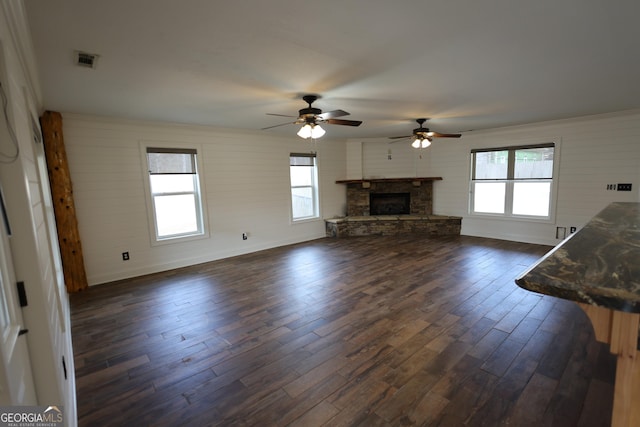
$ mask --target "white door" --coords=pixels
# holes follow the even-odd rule
[[[10,225],[7,218],[5,206],[0,186],[0,342],[0,358],[3,366],[0,372],[0,406],[19,405],[33,405],[37,404],[35,389],[31,370],[30,359],[25,334],[28,333],[24,327],[9,244]]]

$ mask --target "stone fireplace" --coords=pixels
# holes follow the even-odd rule
[[[392,235],[404,233],[424,233],[432,235],[443,235],[460,234],[461,218],[437,215],[432,214],[433,190],[433,182],[443,178],[436,177],[430,178],[401,178],[337,181],[336,183],[347,185],[347,216],[325,220],[326,226],[326,235],[334,237],[362,235]]]
[[[347,185],[347,216],[358,216],[383,215],[383,213],[371,214],[371,200],[378,198],[393,198],[400,194],[408,194],[408,211],[402,213],[396,212],[386,214],[393,214],[428,215],[432,214],[433,182],[442,178],[391,178],[387,179],[355,180],[339,181],[336,183],[342,183]],[[396,201],[391,203],[398,203],[397,199]]]

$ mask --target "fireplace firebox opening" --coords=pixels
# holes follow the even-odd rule
[[[370,215],[393,215],[410,214],[410,193],[370,193]]]

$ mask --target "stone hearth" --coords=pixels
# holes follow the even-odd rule
[[[337,218],[325,220],[326,226],[326,235],[330,237],[360,236],[371,235],[393,235],[411,233],[419,233],[433,236],[452,235],[459,235],[461,227],[461,218],[457,217],[430,215],[423,216],[411,215],[400,215],[396,216],[388,215],[382,216],[362,216]]]
[[[429,235],[460,235],[462,217],[433,215],[432,211],[433,189],[433,181],[443,179],[438,177],[429,178],[401,178],[358,180],[347,180],[335,182],[347,185],[347,217],[326,219],[326,235],[332,237],[375,235],[392,235],[408,233],[419,233]],[[400,194],[409,193],[410,203],[409,215],[372,215],[370,208],[371,194]]]

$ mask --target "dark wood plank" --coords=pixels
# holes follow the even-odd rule
[[[72,320],[80,425],[298,425],[302,426],[491,425],[604,425],[610,420],[615,364],[604,346],[595,341],[589,320],[573,303],[524,291],[516,286],[513,279],[550,248],[543,246],[469,237],[373,236],[360,238],[322,239],[99,286],[71,296]]]

